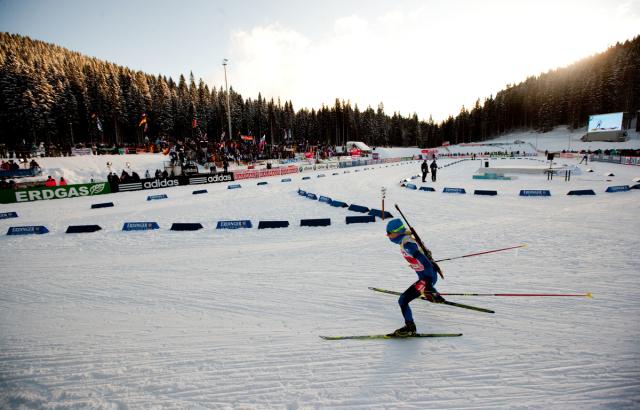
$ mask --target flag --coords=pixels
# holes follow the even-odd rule
[[[143,113],[140,121],[139,122],[139,127],[143,125],[145,125],[145,130],[146,128],[147,120],[146,113]]]
[[[192,128],[196,128],[197,126],[197,119],[195,116],[192,121]]]
[[[95,121],[97,129],[101,132],[103,131],[102,126],[102,124],[97,114],[95,112],[91,114],[91,119]]]
[[[242,140],[249,141],[254,141],[254,140],[253,136],[242,135],[241,138]]]

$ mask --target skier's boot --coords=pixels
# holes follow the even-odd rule
[[[407,321],[404,326],[396,330],[392,333],[387,335],[389,336],[398,337],[405,337],[412,336],[416,334],[416,327],[414,322],[412,321]]]

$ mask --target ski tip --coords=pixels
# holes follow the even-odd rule
[[[588,298],[592,299],[593,298],[593,294],[590,292],[588,292],[585,296]]]

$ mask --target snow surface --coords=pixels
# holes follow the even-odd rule
[[[309,173],[310,181],[295,173],[291,183],[280,183],[281,177],[265,178],[269,185],[257,187],[256,180],[242,180],[242,189],[228,190],[224,184],[122,193],[99,197],[0,205],[0,212],[16,211],[20,218],[0,220],[0,230],[23,225],[46,225],[49,235],[0,236],[2,265],[0,295],[0,408],[493,408],[638,408],[640,404],[640,290],[638,244],[640,191],[604,193],[609,185],[632,185],[640,167],[592,162],[568,183],[560,177],[548,182],[543,175],[520,175],[513,181],[471,180],[481,161],[463,161],[439,170],[437,183],[416,184],[434,187],[437,192],[412,191],[397,185],[400,180],[419,173],[420,161],[398,165]],[[495,309],[495,316],[416,300],[412,305],[419,332],[463,332],[461,338],[358,341],[325,341],[319,335],[385,334],[403,324],[396,297],[368,291],[369,285],[403,292],[417,277],[384,233],[385,223],[345,225],[345,216],[358,214],[299,196],[297,188],[350,203],[379,208],[381,186],[387,187],[386,210],[397,202],[437,259],[525,243],[527,248],[441,263],[446,277],[436,285],[441,292],[593,292],[595,298],[448,297],[453,301]],[[160,231],[121,232],[123,222],[158,221]],[[218,220],[252,219],[254,229],[214,230]],[[67,225],[99,224],[104,230],[88,234],[64,234]],[[290,220],[290,229],[255,230],[258,220]],[[205,229],[194,232],[169,232],[172,222],[201,222]],[[332,226],[319,228],[299,227],[302,218],[331,218]],[[518,197],[519,189],[550,189],[551,198]],[[572,189],[595,189],[597,196],[566,196]],[[472,195],[473,189],[496,189],[498,197]],[[504,159],[492,162],[527,166],[536,161]],[[441,193],[444,187],[466,188],[467,195]],[[114,201],[114,208],[90,209],[92,203]],[[166,193],[169,199],[147,202],[146,195]],[[192,195],[193,189],[207,188],[207,195]],[[580,159],[566,159],[571,166]],[[441,167],[454,160],[440,160]]]

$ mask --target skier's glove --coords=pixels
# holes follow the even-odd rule
[[[435,289],[431,286],[427,284],[424,280],[419,280],[414,285],[416,289],[424,298],[430,302],[435,303],[441,303],[445,301],[443,297],[439,295]]]

